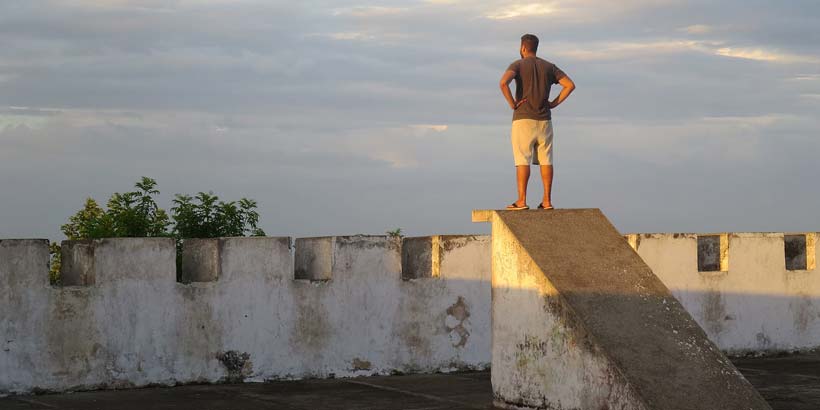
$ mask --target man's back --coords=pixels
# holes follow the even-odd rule
[[[552,83],[556,84],[566,75],[555,65],[543,59],[533,56],[529,56],[513,62],[507,70],[515,72],[516,91],[515,100],[520,101],[526,98],[526,101],[514,111],[513,121],[520,119],[551,120],[551,114],[549,96]]]
[[[526,34],[521,37],[521,45],[519,49],[520,60],[513,62],[503,74],[499,84],[502,93],[510,108],[514,111],[511,129],[511,142],[516,170],[516,179],[518,191],[518,200],[507,206],[507,210],[521,210],[530,209],[526,202],[528,181],[530,174],[530,165],[539,165],[541,177],[544,184],[544,198],[538,209],[553,209],[551,198],[551,190],[553,178],[553,130],[551,118],[551,110],[560,105],[576,87],[570,78],[553,64],[536,56],[539,41],[536,35]],[[552,84],[561,84],[562,90],[554,100],[550,101],[549,96]],[[512,94],[508,84],[516,80],[516,98]]]

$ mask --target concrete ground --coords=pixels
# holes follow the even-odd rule
[[[193,385],[168,388],[151,388],[116,391],[105,391],[29,396],[16,396],[0,399],[0,410],[38,410],[42,409],[81,410],[111,409],[134,410],[156,409],[169,410],[216,410],[261,409],[293,410],[336,409],[386,409],[433,410],[492,409],[489,372],[375,377],[348,379],[293,381],[224,385]],[[820,408],[820,354],[769,358],[735,359],[735,364],[758,389],[775,410],[815,410]]]

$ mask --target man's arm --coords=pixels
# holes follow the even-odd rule
[[[507,69],[503,75],[500,81],[500,86],[502,93],[507,101],[511,109],[514,110],[518,108],[522,104],[528,100],[525,98],[516,102],[513,97],[509,87],[510,82],[515,78],[516,72]]]
[[[576,88],[575,83],[571,80],[569,76],[564,75],[559,81],[559,84],[563,87],[559,95],[550,104],[551,109],[555,108],[565,101],[568,97]]]

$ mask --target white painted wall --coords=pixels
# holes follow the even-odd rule
[[[783,238],[781,233],[728,233],[728,270],[721,272],[697,272],[697,234],[639,234],[632,237],[633,248],[637,243],[637,252],[667,286],[718,346],[730,354],[742,354],[752,352],[777,352],[820,348],[820,272],[816,269],[797,271],[786,271]],[[817,252],[816,247],[810,251]]]
[[[402,281],[400,242],[385,236],[334,237],[332,248],[317,243],[315,250],[333,261],[330,281],[294,281],[294,260],[289,238],[229,238],[220,240],[222,276],[215,282],[176,283],[174,247],[170,239],[114,239],[98,241],[94,256],[96,284],[86,287],[54,287],[49,285],[47,240],[0,240],[0,392],[26,392],[36,388],[56,391],[201,381],[216,382],[232,376],[217,355],[232,351],[249,355],[246,367],[237,369],[233,376],[253,381],[281,378],[321,377],[486,368],[491,360],[490,309],[490,241],[488,236],[441,237],[438,276]],[[631,237],[637,251],[722,350],[732,353],[802,350],[820,347],[820,271],[785,271],[782,234],[729,234],[728,272],[698,273],[696,235],[645,234]]]
[[[492,218],[493,239],[492,244],[492,314],[495,319],[493,323],[492,368],[491,377],[495,407],[509,409],[622,409],[645,410],[641,398],[619,369],[578,324],[558,292],[508,226],[498,218]]]
[[[490,336],[489,331],[490,269],[488,237],[452,237],[441,252],[441,276],[402,281],[400,241],[386,237],[334,237],[332,249],[334,263],[330,281],[294,280],[293,256],[289,238],[227,238],[219,240],[221,275],[215,282],[176,283],[174,243],[169,239],[127,238],[96,241],[94,253],[94,285],[79,287],[54,287],[47,284],[48,244],[46,240],[2,240],[0,248],[0,393],[132,387],[157,383],[214,382],[232,378],[253,381],[284,378],[344,376],[486,368],[489,364]],[[226,351],[233,360],[231,372],[224,361]]]

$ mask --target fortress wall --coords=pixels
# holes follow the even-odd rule
[[[13,278],[24,276],[29,280],[12,282],[1,290],[6,297],[3,301],[3,323],[0,327],[0,338],[16,340],[3,354],[9,361],[0,362],[0,391],[28,391],[32,389],[58,390],[82,388],[115,388],[167,382],[173,379],[178,345],[172,335],[182,313],[175,296],[175,245],[171,239],[141,238],[137,239],[111,239],[81,242],[83,249],[78,252],[67,252],[82,260],[68,264],[82,271],[92,285],[53,287],[47,284],[48,254],[46,241],[31,242],[15,241],[31,258],[27,264],[8,264],[9,260],[24,259],[7,254],[0,254],[0,265],[6,267],[0,275]],[[15,294],[30,294],[24,303],[15,302]]]
[[[816,268],[816,233],[805,234],[806,242],[796,247],[784,241],[784,233],[733,233],[729,234],[707,235],[719,239],[721,250],[717,256],[719,268],[699,269],[698,260],[709,256],[709,249],[698,250],[698,234],[647,234],[629,235],[628,239],[638,253],[667,286],[718,346],[729,354],[743,354],[751,352],[779,352],[820,348],[820,272]],[[800,260],[803,269],[787,270],[787,254],[795,261]]]
[[[289,238],[228,238],[186,241],[180,278],[186,283],[177,282],[174,242],[166,238],[126,238],[63,243],[63,277],[69,285],[57,287],[48,284],[48,242],[44,240],[2,240],[0,246],[0,393],[134,387],[156,384],[344,376],[486,368],[490,360],[489,307],[489,237],[460,236],[404,239],[409,244],[429,244],[425,252],[402,252],[402,240],[380,235],[296,239],[295,252]],[[402,259],[410,272],[429,265],[431,269],[403,278]]]
[[[0,393],[7,391],[28,391],[43,379],[44,357],[49,347],[43,331],[48,322],[49,307],[48,298],[48,241],[32,239],[16,240],[0,240]]]
[[[489,237],[462,236],[400,239],[381,236],[350,236],[296,239],[295,272],[306,278],[293,281],[293,328],[290,334],[295,357],[299,358],[294,374],[326,377],[331,375],[346,376],[398,372],[424,372],[482,368],[489,365],[489,284],[490,278]],[[408,252],[421,241],[424,252]],[[430,266],[421,275],[418,271],[420,266]]]
[[[0,240],[0,393],[124,387],[194,382],[344,376],[486,368],[490,361],[491,246],[489,236],[438,236],[400,239],[383,236],[341,236],[312,238],[227,238],[186,241],[178,283],[173,240],[165,238],[126,238],[64,243],[63,277],[68,285],[57,287],[48,284],[48,242],[44,240]],[[817,234],[806,235],[805,270],[786,270],[787,247],[782,234],[721,234],[711,248],[702,244],[701,266],[717,253],[716,271],[698,271],[698,235],[688,234],[651,234],[627,235],[629,242],[720,348],[732,354],[800,350],[820,347],[820,273],[816,270]]]

